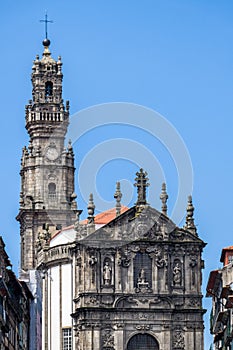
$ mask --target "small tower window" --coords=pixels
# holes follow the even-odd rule
[[[46,81],[45,88],[45,96],[47,97],[52,96],[53,92],[53,83],[49,81],[47,83]]]
[[[48,187],[48,191],[49,199],[56,199],[56,184],[54,183],[49,183]]]

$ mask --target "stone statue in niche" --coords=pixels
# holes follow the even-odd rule
[[[174,286],[180,286],[182,281],[182,277],[181,264],[179,261],[176,261],[173,268],[173,280]]]
[[[140,272],[139,277],[140,280],[143,284],[145,281],[145,270],[142,268]]]
[[[103,269],[103,277],[104,285],[108,286],[111,285],[112,270],[110,265],[109,261],[105,261]]]
[[[89,260],[89,264],[91,268],[91,282],[94,283],[95,281],[95,266],[97,262],[97,258],[93,255],[91,255]]]
[[[139,273],[139,276],[137,280],[137,287],[139,288],[143,288],[141,287],[147,288],[149,287],[149,283],[146,280],[144,267],[143,269],[142,267]]]

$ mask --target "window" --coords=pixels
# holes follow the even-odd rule
[[[232,263],[233,261],[233,255],[229,255],[228,258],[228,264]]]
[[[49,81],[50,82],[46,82],[45,87],[45,95],[46,97],[51,96],[52,96],[53,92],[53,83]]]
[[[48,187],[48,191],[49,199],[56,199],[56,184],[54,183],[49,183]]]
[[[64,328],[62,331],[62,350],[72,350],[72,335],[71,328]]]

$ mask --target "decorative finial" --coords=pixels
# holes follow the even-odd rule
[[[68,142],[68,148],[67,146],[68,150],[70,150],[72,149],[72,142],[70,138]]]
[[[138,196],[137,200],[136,205],[143,205],[147,204],[146,197],[146,186],[147,188],[150,184],[148,183],[147,172],[144,172],[142,168],[141,168],[139,172],[136,173],[137,178],[136,176],[135,181],[137,182],[133,185],[137,187],[137,192]]]
[[[88,212],[88,224],[94,224],[94,213],[95,207],[93,199],[93,195],[91,192],[89,199],[88,208],[87,206]]]
[[[194,211],[194,207],[192,201],[192,195],[188,196],[187,212],[186,219],[186,223],[185,228],[191,230],[195,233],[196,233],[196,227],[194,223],[194,216],[193,218]]]
[[[45,38],[43,42],[44,47],[45,46],[49,46],[50,44],[50,40],[48,38],[48,23],[53,23],[53,21],[49,20],[48,21],[48,16],[46,11],[45,15],[45,19],[43,20],[41,20],[39,21],[45,23]]]
[[[73,150],[71,139],[70,141],[69,139],[67,149],[69,154],[71,154],[73,156],[74,155]]]
[[[70,197],[71,203],[71,209],[73,210],[77,210],[77,201],[76,203],[77,194],[74,192],[73,192]]]
[[[32,155],[33,149],[32,141],[30,139],[29,143],[28,148],[30,155]]]
[[[116,185],[116,191],[114,195],[114,197],[116,200],[116,217],[118,217],[121,213],[121,202],[122,194],[120,188],[120,182],[117,182]]]
[[[162,189],[160,197],[162,204],[162,208],[161,206],[162,212],[163,214],[167,216],[167,203],[168,195],[166,191],[166,185],[164,182],[162,185]]]

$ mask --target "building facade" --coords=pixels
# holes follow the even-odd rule
[[[11,264],[5,249],[5,245],[1,236],[0,239],[0,310],[0,350],[29,350],[30,332],[30,304],[33,297],[28,287],[24,282],[17,279],[11,268]]]
[[[207,297],[212,297],[212,308],[210,318],[210,331],[214,338],[213,345],[214,350],[233,350],[233,246],[222,249],[222,252],[220,262],[222,262],[223,266],[221,269],[215,270],[210,273],[207,285]]]
[[[203,262],[202,253],[205,244],[199,237],[194,223],[192,197],[188,201],[186,223],[183,228],[179,228],[167,217],[167,198],[166,187],[163,183],[161,198],[162,204],[161,212],[148,205],[146,197],[146,190],[149,185],[146,172],[142,169],[136,174],[137,202],[132,208],[122,208],[120,186],[118,182],[115,195],[116,201],[115,215],[110,215],[109,220],[100,224],[94,214],[95,205],[92,194],[88,205],[88,216],[85,222],[80,221],[81,211],[77,211],[76,198],[74,191],[74,156],[71,144],[64,148],[64,141],[69,121],[69,103],[64,106],[62,98],[62,83],[61,60],[55,61],[51,56],[49,49],[50,41],[45,39],[42,60],[37,56],[33,66],[32,77],[33,90],[32,99],[26,107],[26,128],[30,137],[29,147],[23,149],[21,176],[20,211],[17,218],[20,223],[21,241],[21,268],[31,283],[31,273],[37,273],[39,277],[36,284],[39,291],[41,287],[42,323],[42,350],[131,350],[136,347],[140,350],[203,350],[203,315],[201,286]]]
[[[95,349],[130,350],[135,348],[164,350],[177,349],[204,349],[203,338],[203,315],[201,285],[203,261],[201,257],[204,244],[197,234],[193,219],[193,209],[191,197],[188,202],[186,224],[184,228],[178,228],[167,216],[165,210],[159,212],[147,204],[145,194],[142,199],[140,193],[146,190],[143,184],[139,189],[138,201],[135,206],[117,215],[109,222],[96,229],[92,196],[88,206],[89,216],[85,223],[76,221],[75,225],[61,231],[51,239],[42,239],[38,251],[38,269],[44,273],[43,286],[43,350],[68,349],[91,350]],[[137,175],[137,184],[147,177],[142,168]]]

